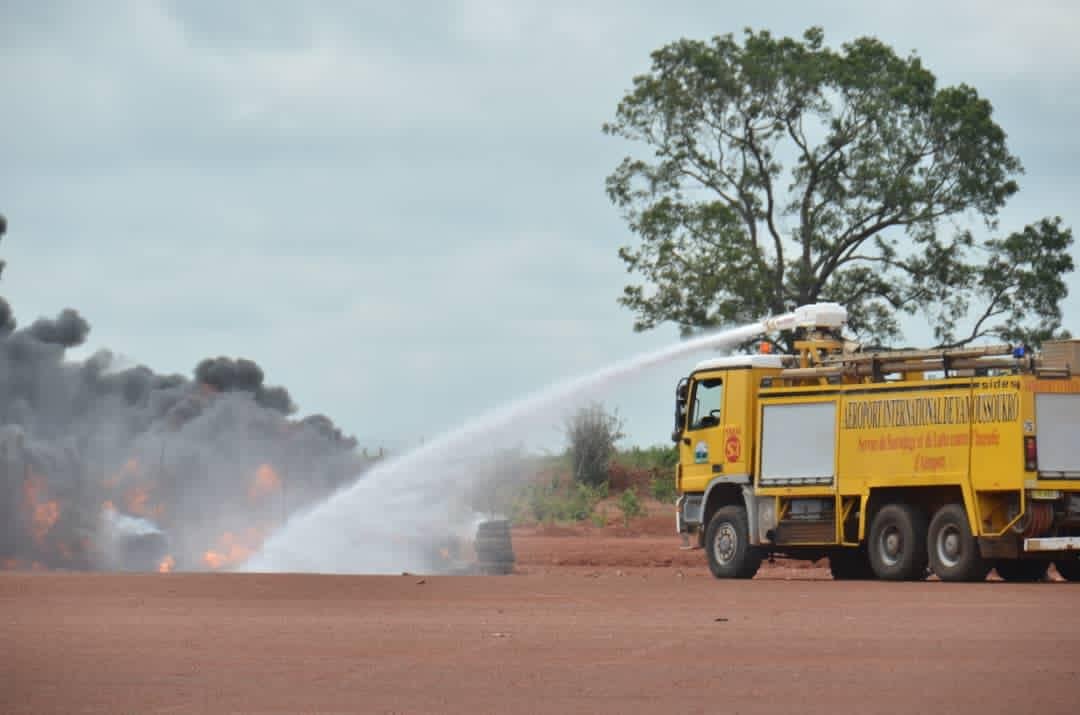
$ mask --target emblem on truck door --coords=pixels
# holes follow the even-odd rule
[[[695,456],[695,463],[700,464],[708,462],[708,444],[704,441],[699,441],[695,447],[694,458]]]
[[[729,434],[725,442],[725,455],[727,462],[732,463],[737,462],[741,455],[741,443],[738,434]]]

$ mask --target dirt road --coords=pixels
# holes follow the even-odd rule
[[[651,554],[649,544],[536,536],[519,539],[520,573],[506,577],[330,576],[211,574],[120,575],[102,574],[0,573],[0,640],[6,649],[0,682],[0,711],[8,713],[141,712],[705,712],[776,713],[894,712],[1071,713],[1080,708],[1080,587],[1073,584],[832,583],[821,569],[768,568],[753,582],[715,582],[700,565],[701,554],[658,547],[645,563],[616,553]]]

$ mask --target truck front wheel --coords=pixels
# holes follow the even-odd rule
[[[706,533],[705,543],[709,567],[715,578],[733,578],[748,579],[753,578],[761,564],[761,553],[749,543],[748,519],[745,509],[740,506],[726,506],[717,510],[710,521]]]
[[[927,526],[925,514],[919,508],[903,503],[886,504],[876,513],[871,526],[868,550],[871,566],[878,578],[885,580],[919,580],[925,576],[927,564]]]
[[[929,558],[931,569],[942,581],[961,582],[984,580],[993,565],[982,558],[977,541],[971,531],[965,509],[961,504],[953,503],[941,507],[934,516],[929,527]]]

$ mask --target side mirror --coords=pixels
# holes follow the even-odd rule
[[[677,443],[681,437],[686,417],[686,408],[689,391],[689,378],[683,378],[678,384],[676,390],[676,401],[674,419],[675,424],[672,436],[672,441]]]
[[[674,430],[672,434],[672,441],[677,442],[682,434],[686,416],[685,403],[681,402],[677,402],[674,418]]]

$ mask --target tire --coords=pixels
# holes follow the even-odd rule
[[[983,581],[993,565],[982,558],[977,541],[970,528],[966,512],[962,504],[952,503],[941,507],[934,516],[929,526],[928,535],[928,555],[931,569],[942,581],[955,582]]]
[[[1040,582],[1046,580],[1048,570],[1050,565],[1050,561],[1009,559],[996,561],[995,568],[997,574],[1004,580],[1010,582]]]
[[[856,549],[846,548],[832,551],[829,555],[829,567],[833,580],[870,580],[875,578],[875,574],[871,566],[869,559],[865,550],[861,548]]]
[[[709,568],[715,578],[725,578],[751,579],[759,569],[762,558],[761,553],[750,545],[747,514],[742,506],[726,506],[717,510],[711,519],[706,532],[705,545]]]
[[[868,555],[873,572],[879,578],[885,580],[919,580],[925,577],[927,565],[927,527],[926,516],[921,509],[908,504],[897,503],[884,505],[873,518],[868,546]]]
[[[1080,581],[1080,554],[1075,554],[1060,558],[1053,562],[1058,572],[1066,581],[1075,582]]]
[[[512,546],[512,539],[509,521],[504,520],[485,521],[478,525],[474,546],[477,559],[477,567],[480,573],[490,575],[504,575],[512,573],[516,559]]]
[[[486,539],[474,541],[474,548],[478,551],[489,551],[512,550],[512,540],[508,538],[500,539]]]
[[[480,573],[484,575],[508,575],[512,573],[514,568],[514,560],[508,561],[484,561],[478,562],[477,567]]]
[[[500,562],[504,561],[513,562],[515,559],[515,554],[511,551],[503,551],[495,552],[481,553],[477,555],[477,561],[482,562]]]

